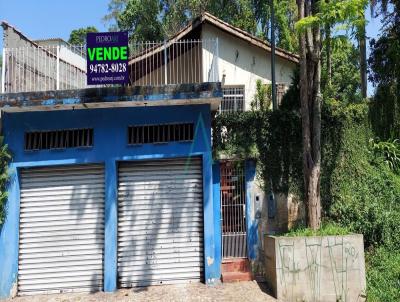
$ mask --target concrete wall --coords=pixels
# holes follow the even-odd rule
[[[265,268],[267,281],[275,296],[280,301],[292,302],[296,301],[313,302],[346,302],[365,301],[366,282],[365,275],[365,268],[363,235],[348,235],[346,236],[302,237],[275,237],[269,236],[265,237]]]
[[[201,156],[203,160],[204,243],[204,267],[205,281],[210,284],[218,281],[220,276],[220,236],[219,203],[213,204],[213,190],[211,144],[211,133],[210,129],[211,119],[210,105],[189,105],[183,106],[90,109],[39,112],[3,113],[2,119],[4,136],[12,154],[13,160],[9,168],[11,177],[8,190],[7,213],[6,221],[0,231],[0,298],[11,296],[16,287],[18,268],[19,216],[19,172],[21,168],[28,167],[91,163],[102,163],[105,167],[105,184],[107,189],[105,199],[105,224],[104,275],[104,291],[115,291],[117,284],[117,196],[116,191],[117,163],[121,161],[196,156]],[[23,151],[24,132],[32,130],[44,130],[67,129],[72,128],[94,128],[94,146],[90,148],[79,148],[59,150]],[[147,144],[139,146],[128,146],[126,141],[127,135],[127,126],[132,125],[140,125],[152,123],[172,123],[175,122],[193,122],[195,126],[195,137],[193,142],[176,142],[165,144]]]
[[[219,74],[219,81],[224,85],[245,85],[245,110],[249,110],[255,92],[256,82],[259,78],[265,84],[271,84],[271,65],[269,53],[259,48],[233,36],[209,24],[203,25],[201,38],[204,39],[218,38],[219,48],[219,58],[217,63]],[[290,85],[293,72],[296,67],[296,64],[283,59],[277,56],[276,63],[276,79],[277,83],[283,83]],[[204,78],[207,79],[207,71],[204,71]],[[203,53],[208,52],[205,49]]]

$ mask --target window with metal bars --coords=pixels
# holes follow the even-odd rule
[[[128,129],[128,145],[134,145],[156,143],[183,142],[193,141],[194,135],[194,123],[183,123],[181,124],[165,124],[151,125],[129,126]]]
[[[244,111],[244,86],[240,86],[236,87],[226,87],[222,89],[223,91],[223,97],[219,108],[219,112],[222,113],[236,112],[240,112]]]
[[[55,149],[61,149],[81,147],[93,147],[93,128],[87,128],[85,129],[69,129],[59,130],[43,131],[39,131],[25,132],[24,147],[26,151],[48,150]]]

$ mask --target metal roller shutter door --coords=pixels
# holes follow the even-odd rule
[[[101,290],[103,286],[104,215],[104,168],[99,165],[76,165],[40,168],[21,170],[20,227],[18,283],[18,291],[20,295],[42,293]]]
[[[200,158],[164,160],[122,163],[119,168],[118,203],[119,209],[118,232],[118,270],[119,282],[122,287],[143,286],[154,284],[161,284],[181,283],[201,280],[203,269],[203,219],[202,164]]]

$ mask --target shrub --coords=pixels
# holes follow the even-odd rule
[[[389,249],[385,247],[380,247],[373,251],[366,253],[367,285],[368,301],[374,302],[378,302],[400,301],[400,253]]]
[[[8,175],[7,170],[8,164],[11,158],[7,147],[8,146],[3,143],[3,137],[0,137],[0,226],[4,223],[6,212],[5,204],[7,199],[6,187],[8,179]]]

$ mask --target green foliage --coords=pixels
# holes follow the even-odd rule
[[[269,3],[259,0],[225,0],[221,1],[207,0],[110,0],[108,7],[108,14],[103,17],[103,21],[110,24],[110,29],[115,30],[117,29],[130,31],[132,40],[138,41],[143,40],[161,40],[169,37],[173,35],[192,20],[197,17],[202,13],[206,11],[231,24],[240,28],[265,40],[269,38],[270,34],[270,8]],[[297,51],[298,40],[294,30],[294,24],[297,19],[297,9],[295,0],[287,0],[275,1],[276,31],[276,36],[277,46],[292,51]]]
[[[332,0],[328,1],[318,1],[318,12],[300,20],[295,25],[295,29],[298,31],[303,31],[309,28],[318,26],[321,27],[327,24],[332,26],[339,25],[341,26],[337,29],[343,30],[345,28],[354,28],[358,30],[365,27],[364,11],[368,4],[368,0]]]
[[[382,140],[394,139],[395,138],[400,138],[400,94],[397,95],[395,81],[393,84],[389,84],[388,86],[379,84],[377,88],[374,96],[370,103],[369,119],[375,136]]]
[[[395,302],[400,301],[400,254],[398,250],[391,250],[386,247],[380,247],[375,250],[366,253],[367,287],[367,291],[368,301],[375,302]]]
[[[352,43],[348,37],[344,36],[338,36],[331,38],[331,52],[332,72],[331,85],[328,85],[328,74],[326,62],[322,65],[321,86],[323,91],[324,99],[333,98],[339,101],[352,103],[361,101],[361,88],[359,56],[359,51]],[[326,48],[323,48],[322,57],[326,57]]]
[[[117,21],[120,15],[125,9],[128,0],[110,0],[109,4],[108,5],[108,14],[105,15],[102,19],[103,23],[109,25],[109,31],[118,31],[118,26]]]
[[[8,164],[11,159],[11,157],[7,147],[7,145],[5,145],[3,141],[3,137],[0,137],[0,227],[4,222],[6,214],[6,210],[5,205],[7,197],[6,189],[8,178],[8,174],[7,170]]]
[[[120,30],[128,31],[132,40],[137,41],[143,41],[162,40],[164,37],[162,26],[162,21],[159,17],[162,8],[162,4],[157,0],[131,0],[127,2],[126,7],[123,12],[118,15],[117,23]]]
[[[382,156],[385,164],[387,164],[390,169],[395,172],[398,173],[400,172],[400,141],[397,139],[386,141],[375,142],[372,138],[370,141],[371,148],[375,154],[377,157],[377,155]]]
[[[275,16],[275,29],[276,45],[281,48],[285,49],[292,52],[297,52],[298,48],[298,38],[295,32],[294,27],[298,17],[296,0],[274,0]],[[271,18],[270,1],[260,0],[253,0],[254,13],[257,21],[258,28],[257,35],[263,39],[270,37],[271,31]]]
[[[70,36],[68,42],[69,43],[72,45],[82,45],[86,43],[86,37],[87,33],[94,32],[98,32],[97,28],[93,26],[88,26],[90,27],[76,29],[71,31]]]
[[[355,103],[327,98],[322,106],[322,150],[321,195],[325,222],[319,234],[324,235],[345,234],[350,232],[363,234],[367,252],[368,300],[373,301],[399,301],[399,277],[400,223],[400,176],[394,173],[385,161],[385,153],[371,149],[370,140],[373,135],[368,118],[370,107],[366,102]],[[281,109],[276,111],[255,111],[218,116],[215,124],[219,126],[213,131],[216,154],[228,149],[231,154],[241,154],[240,158],[250,154],[258,159],[258,164],[261,168],[261,175],[265,185],[272,179],[274,192],[297,193],[302,199],[302,150],[300,117],[298,113],[299,103],[296,73],[294,83],[284,97]],[[290,236],[302,236],[313,235],[309,229],[300,229],[293,230]],[[392,154],[386,158],[393,158]],[[225,136],[221,141],[220,136]]]
[[[251,33],[255,33],[257,28],[257,23],[252,9],[251,0],[219,1],[205,0],[201,1],[197,0],[129,0],[125,3],[121,3],[114,0],[110,1],[110,14],[105,17],[109,20],[115,17],[117,21],[118,28],[122,30],[129,30],[134,41],[153,40],[161,40],[174,34],[184,26],[191,20],[199,16],[203,11],[208,11],[222,19]]]
[[[263,84],[261,80],[258,79],[256,82],[256,90],[255,94],[251,103],[251,106],[252,110],[268,110],[271,108],[272,92],[272,87],[271,85]]]
[[[371,50],[371,54],[368,62],[370,67],[369,80],[377,87],[376,92],[371,103],[370,120],[372,124],[375,135],[384,140],[400,138],[400,0],[391,0],[381,4],[384,11],[383,25],[384,23],[383,31],[378,39],[372,39],[370,44]],[[387,10],[387,3],[393,4],[390,14]]]
[[[396,234],[400,231],[398,223],[400,216],[400,178],[395,174],[369,150],[369,140],[372,134],[368,124],[368,106],[364,104],[353,104],[344,106],[339,103],[332,102],[325,105],[324,114],[327,118],[323,119],[323,164],[321,188],[324,208],[328,216],[342,225],[348,226],[352,231],[364,234],[366,247],[384,244],[389,246],[400,246],[400,241]]]
[[[293,193],[301,197],[303,196],[302,169],[301,159],[302,149],[300,116],[295,110],[287,109],[278,110],[273,112],[264,107],[265,110],[258,110],[218,115],[215,120],[213,127],[213,144],[214,156],[217,158],[222,154],[238,158],[257,158],[262,180],[264,181],[265,189],[269,190],[268,186],[272,182],[274,192]],[[287,104],[296,102],[287,98],[283,100]],[[259,84],[258,89],[265,93]]]
[[[323,221],[319,230],[313,230],[309,228],[302,227],[302,226],[295,228],[292,229],[283,236],[290,237],[298,237],[307,236],[305,237],[314,236],[328,236],[343,235],[347,235],[351,233],[349,229],[338,224],[330,221]]]

